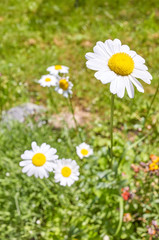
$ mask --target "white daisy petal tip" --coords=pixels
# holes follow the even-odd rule
[[[76,162],[75,160],[67,159],[62,158],[64,159],[59,159],[56,163],[54,167],[54,172],[55,174],[54,179],[55,177],[55,182],[59,182],[61,186],[68,186],[70,187],[74,182],[78,180],[78,176],[80,175],[79,171],[79,167]]]
[[[83,159],[84,157],[88,157],[92,155],[93,155],[93,149],[89,146],[91,145],[89,145],[84,142],[82,143],[78,146],[76,146],[76,152],[80,159]]]
[[[21,156],[22,160],[19,164],[20,167],[24,167],[22,168],[22,172],[28,174],[26,175],[30,176],[34,175],[37,179],[38,177],[43,178],[48,178],[49,176],[49,172],[53,171],[55,161],[57,161],[58,157],[59,156],[55,155],[56,151],[56,149],[52,148],[48,144],[44,143],[40,146],[38,146],[36,142],[32,142],[31,147],[32,145],[32,150],[26,150]]]
[[[110,83],[110,92],[117,95],[118,97],[123,98],[125,94],[125,89],[126,89],[130,98],[134,98],[134,89],[132,83],[134,84],[139,92],[144,92],[142,85],[139,84],[138,80],[134,81],[134,78],[140,79],[150,85],[152,79],[152,75],[148,72],[148,68],[145,64],[144,66],[145,60],[134,51],[130,50],[130,48],[126,45],[122,45],[120,40],[116,39],[112,40],[109,39],[104,42],[98,41],[93,49],[94,53],[88,52],[85,56],[88,61],[86,63],[87,68],[97,71],[94,76],[104,84]],[[127,79],[129,80],[124,80]]]
[[[72,82],[69,81],[69,77],[67,76],[68,77],[63,78],[65,77],[58,79],[60,80],[56,82],[56,84],[55,91],[62,95],[66,98],[68,98],[69,95],[72,95],[72,89],[73,85]]]

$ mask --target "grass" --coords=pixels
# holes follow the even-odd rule
[[[150,193],[153,195],[152,204],[137,202],[131,204],[125,203],[125,211],[130,211],[134,217],[137,212],[147,221],[145,223],[136,221],[123,224],[118,236],[113,237],[119,221],[119,214],[117,210],[119,206],[118,200],[114,196],[120,195],[120,189],[127,184],[134,190],[136,185],[130,165],[133,163],[148,162],[150,153],[159,154],[158,146],[159,142],[158,136],[159,130],[157,123],[159,119],[158,103],[159,99],[158,94],[154,102],[145,126],[143,128],[143,121],[146,116],[148,107],[158,86],[159,34],[158,30],[159,18],[158,10],[159,4],[157,0],[145,1],[131,1],[121,0],[111,1],[79,0],[79,6],[75,8],[75,1],[31,0],[7,0],[0,3],[0,31],[1,39],[0,44],[1,56],[0,63],[1,69],[0,100],[1,110],[5,110],[22,103],[29,101],[47,106],[47,89],[41,87],[37,84],[37,80],[46,73],[46,67],[56,64],[62,64],[70,67],[70,78],[74,85],[73,90],[73,104],[90,113],[88,121],[82,128],[84,140],[93,146],[95,154],[90,160],[79,161],[75,151],[75,146],[80,143],[74,129],[67,130],[65,126],[59,129],[48,123],[46,115],[42,115],[40,119],[29,119],[23,124],[13,123],[9,125],[0,122],[0,151],[1,161],[0,165],[1,179],[0,202],[1,206],[0,215],[0,239],[21,240],[47,240],[51,239],[64,240],[83,240],[87,239],[100,240],[107,234],[111,236],[111,240],[122,239],[149,239],[146,227],[150,220],[158,218],[158,197],[156,188],[151,188],[151,182],[156,181],[152,176],[150,185],[145,187],[143,194],[149,198],[146,194]],[[127,96],[123,99],[115,98],[115,120],[114,149],[115,159],[118,160],[121,156],[125,145],[129,146],[143,137],[143,140],[127,151],[121,162],[118,179],[114,180],[113,172],[108,170],[110,138],[109,130],[110,122],[110,94],[108,85],[103,85],[93,77],[94,72],[85,68],[85,53],[91,51],[96,41],[110,39],[119,38],[123,44],[127,44],[138,53],[146,59],[146,64],[154,78],[151,85],[143,84],[145,91],[144,95],[135,91],[135,98],[131,101]],[[68,157],[76,160],[80,166],[81,180],[69,188],[63,188],[53,182],[53,173],[49,179],[41,181],[22,174],[19,166],[20,156],[26,149],[30,149],[30,145],[33,140],[37,141],[39,145],[45,142],[56,148],[60,157]],[[63,98],[54,92],[54,98],[60,112],[68,111],[66,102]],[[47,123],[38,128],[38,122],[45,119]],[[126,177],[121,177],[121,172],[127,172]],[[50,120],[53,115],[49,115]]]

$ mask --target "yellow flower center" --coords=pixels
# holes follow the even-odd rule
[[[52,80],[50,78],[46,78],[45,80],[46,82],[50,82]]]
[[[33,157],[32,159],[32,163],[36,166],[39,167],[44,165],[46,161],[46,158],[44,154],[40,153],[36,153]]]
[[[55,70],[61,70],[62,68],[62,66],[60,65],[55,65]]]
[[[132,73],[134,68],[134,62],[132,58],[126,53],[117,53],[113,55],[112,56],[109,60],[108,63],[109,68],[117,74],[119,75],[126,76]]]
[[[88,154],[88,150],[86,149],[82,149],[81,152],[82,156],[83,154],[84,156]]]
[[[59,81],[59,85],[61,89],[66,90],[68,89],[69,84],[67,80],[66,79],[62,79]]]
[[[64,177],[69,177],[71,174],[71,169],[68,167],[63,167],[61,171],[61,173],[63,176]]]
[[[151,163],[149,166],[149,170],[152,171],[157,170],[159,168],[157,164],[155,163]]]

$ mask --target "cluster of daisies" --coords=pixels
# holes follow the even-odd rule
[[[61,65],[55,65],[47,68],[47,71],[50,73],[46,75],[43,75],[39,81],[38,81],[41,86],[44,87],[55,87],[55,91],[67,98],[68,98],[68,96],[72,94],[72,89],[73,85],[72,82],[69,81],[69,76],[67,76],[68,72],[69,72],[69,68],[65,66]]]
[[[54,176],[55,182],[59,182],[61,186],[71,186],[74,182],[78,180],[80,175],[79,171],[79,167],[75,160],[68,159],[62,158],[63,159],[58,159],[58,155],[56,155],[57,151],[56,149],[45,143],[44,143],[40,146],[38,146],[36,142],[32,142],[31,146],[33,150],[26,150],[21,156],[22,160],[19,164],[22,168],[23,166],[22,172],[27,174],[29,177],[33,175],[37,178],[41,178],[41,179],[50,177],[49,176],[49,172],[53,172]],[[85,158],[83,157],[88,157],[93,154],[93,150],[89,145],[84,142],[80,144],[80,145],[76,147],[76,152],[80,159]]]

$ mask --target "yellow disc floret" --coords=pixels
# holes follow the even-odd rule
[[[33,165],[34,165],[38,167],[43,166],[45,163],[46,162],[46,158],[44,154],[41,153],[37,153],[33,156],[32,161]]]
[[[117,53],[113,55],[112,56],[109,60],[108,63],[109,68],[117,74],[122,76],[126,76],[132,73],[134,68],[134,62],[132,58],[126,53]]]
[[[61,70],[62,68],[62,66],[60,65],[55,65],[55,70]]]
[[[86,149],[82,149],[81,152],[82,155],[86,156],[88,154],[88,150]]]
[[[69,85],[68,81],[65,79],[61,79],[59,82],[59,87],[65,91],[68,89]]]
[[[61,173],[63,176],[64,177],[69,177],[71,174],[71,169],[70,168],[65,166],[65,167],[62,168]]]
[[[45,80],[46,82],[50,82],[51,80],[51,78],[46,78]]]

